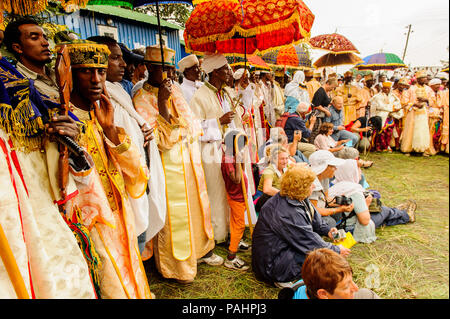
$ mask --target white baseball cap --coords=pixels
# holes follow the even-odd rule
[[[325,150],[318,150],[310,155],[309,160],[310,167],[313,172],[317,175],[321,173],[326,170],[326,169],[329,165],[334,166],[336,167],[344,164],[345,160],[337,158],[329,151]]]

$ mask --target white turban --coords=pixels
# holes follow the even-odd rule
[[[193,54],[190,55],[185,57],[178,62],[178,65],[180,72],[184,72],[184,70],[194,66],[195,65],[199,65],[199,62],[197,57]]]
[[[202,69],[208,74],[215,70],[220,68],[227,64],[228,62],[226,58],[221,54],[213,54],[211,55],[206,55],[202,63]]]
[[[239,69],[238,70],[234,72],[233,78],[236,80],[240,80],[244,74],[244,69],[246,72],[248,78],[250,75],[247,69],[246,71],[244,68],[241,68]]]
[[[428,84],[430,86],[434,85],[439,84],[439,85],[443,83],[442,82],[440,79],[435,78],[431,80],[430,80]]]

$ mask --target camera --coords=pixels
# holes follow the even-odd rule
[[[352,204],[352,199],[347,197],[344,195],[340,196],[336,196],[335,199],[335,203],[340,206],[347,206]]]
[[[344,229],[340,229],[337,231],[333,232],[333,240],[336,241],[340,241],[341,239],[345,239],[346,237],[346,233]]]

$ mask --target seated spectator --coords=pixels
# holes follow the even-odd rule
[[[331,152],[324,150],[319,150],[310,157],[310,169],[316,174],[316,178],[314,181],[314,190],[309,198],[310,201],[322,217],[323,220],[331,227],[336,227],[336,221],[341,217],[343,212],[351,212],[353,209],[353,205],[337,205],[331,202],[333,200],[328,198],[328,191],[330,183],[330,179],[334,178],[336,168],[345,164],[345,160],[334,157]]]
[[[307,117],[309,106],[307,103],[301,102],[300,103],[295,99],[288,97],[285,103],[286,108],[286,112],[287,112],[294,116],[288,117],[283,128],[288,138],[288,143],[295,143],[298,150],[302,152],[307,158],[316,150],[315,146],[309,143],[309,138],[311,134],[311,131],[315,124],[316,120],[316,116],[311,116]],[[301,134],[300,139],[294,135],[298,135],[300,130]]]
[[[369,208],[373,198],[370,192],[365,192],[364,188],[358,183],[360,178],[357,165],[348,161],[338,169],[343,169],[336,177],[336,184],[329,188],[329,195],[331,198],[343,195],[352,199],[354,206],[354,210],[350,213],[346,212],[341,220],[337,221],[337,227],[353,232],[355,241],[369,243],[376,240],[375,229],[381,226],[391,226],[400,224],[404,224],[415,221],[415,212],[417,205],[414,201],[410,200],[396,207],[392,208],[382,205],[377,211],[370,212]]]
[[[277,194],[280,190],[280,186],[281,176],[285,171],[289,162],[289,155],[288,151],[284,148],[277,144],[279,146],[273,146],[269,154],[268,153],[269,162],[268,166],[264,170],[262,174],[257,188],[259,197],[255,205],[255,211],[260,212],[262,207],[268,199]]]
[[[373,128],[369,121],[368,117],[364,116],[363,116],[354,121],[350,129],[352,133],[357,134],[360,136],[360,140],[358,144],[355,146],[360,152],[364,152],[364,153],[368,151],[370,147],[370,140],[372,133]]]
[[[330,109],[331,117],[326,117],[324,121],[328,122],[333,124],[333,133],[331,136],[337,141],[350,139],[352,142],[352,147],[356,146],[359,140],[359,136],[351,132],[347,131],[344,125],[343,98],[339,96],[335,96],[332,100]]]
[[[332,250],[325,248],[321,248],[310,252],[304,262],[302,268],[302,273],[303,281],[298,289],[285,288],[280,291],[279,295],[279,299],[381,299],[376,293],[366,288],[359,289],[353,280],[353,271],[347,260]]]
[[[308,162],[307,158],[302,152],[298,150],[298,146],[297,146],[300,141],[302,137],[302,132],[299,130],[294,132],[294,139],[292,143],[288,143],[288,139],[286,134],[283,128],[279,127],[274,127],[276,128],[271,128],[270,133],[271,137],[269,141],[277,144],[281,144],[289,153],[290,157],[295,163],[302,162]]]
[[[342,145],[350,141],[350,139],[346,139],[337,141],[331,137],[334,131],[334,127],[332,123],[325,122],[320,126],[319,133],[315,139],[314,144],[319,150],[326,150],[333,153],[336,157],[344,159],[354,159],[359,157],[359,152],[355,148]]]
[[[290,286],[301,277],[301,268],[308,252],[318,248],[329,248],[346,257],[351,252],[347,248],[324,241],[321,236],[327,236],[331,239],[336,229],[328,226],[314,208],[308,198],[314,189],[313,182],[317,176],[304,164],[298,164],[286,171],[281,180],[280,191],[265,203],[261,211],[253,232],[252,253],[252,268],[257,278],[274,284],[278,287],[285,287]]]

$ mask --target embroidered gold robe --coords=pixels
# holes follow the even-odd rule
[[[139,151],[122,128],[117,127],[121,144],[116,146],[105,136],[93,113],[88,112],[75,108],[73,112],[83,123],[84,127],[80,142],[92,157],[95,165],[95,169],[87,182],[77,184],[80,194],[69,203],[74,206],[78,206],[81,210],[81,223],[90,230],[91,236],[102,263],[100,271],[100,283],[101,297],[105,299],[117,299],[121,298],[138,299],[147,299],[151,298],[150,290],[138,247],[135,226],[134,215],[127,195],[137,198],[145,194],[148,178],[146,166],[142,167]],[[75,173],[79,181],[84,177]]]
[[[167,205],[167,215],[165,223],[162,229],[153,240],[156,265],[160,273],[166,278],[171,278],[181,280],[193,280],[197,272],[197,259],[202,257],[214,248],[214,234],[211,222],[211,211],[202,164],[198,139],[202,132],[201,127],[177,86],[173,86],[173,91],[169,101],[170,123],[160,116],[157,101],[158,89],[146,83],[132,98],[137,112],[155,129],[155,137],[160,151],[166,183],[165,189],[160,189],[166,193]]]

